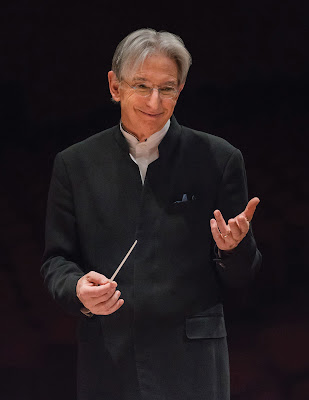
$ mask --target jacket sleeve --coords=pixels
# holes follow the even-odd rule
[[[60,152],[55,159],[48,197],[45,236],[45,248],[41,270],[44,281],[53,298],[68,312],[72,314],[79,314],[82,306],[76,294],[76,286],[77,282],[84,274],[81,268],[78,264],[79,256],[79,244],[76,226],[76,220],[74,210],[74,203],[71,185],[64,161]]]
[[[217,257],[214,259],[218,273],[223,283],[228,286],[235,287],[239,287],[243,286],[252,280],[260,266],[262,257],[256,245],[252,230],[252,226],[250,226],[249,232],[236,248],[229,252],[216,249]],[[244,210],[248,202],[248,195],[246,173],[243,158],[241,152],[236,148],[229,158],[224,168],[221,182],[218,193],[217,202],[218,208],[222,213],[226,221],[236,216]]]

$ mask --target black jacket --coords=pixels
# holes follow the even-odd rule
[[[242,286],[252,279],[261,259],[251,231],[233,252],[214,262],[214,246],[209,223],[215,209],[220,209],[226,220],[242,212],[248,202],[245,170],[241,153],[223,139],[180,126],[173,116],[170,128],[159,146],[159,158],[149,165],[144,185],[142,185],[138,167],[130,157],[127,143],[117,126],[100,133],[59,153],[56,157],[49,195],[46,228],[46,244],[42,274],[53,297],[69,312],[80,316],[79,341],[79,399],[117,399],[174,400],[225,400],[229,398],[229,381],[226,336],[221,298],[222,285]],[[80,304],[75,291],[77,281],[85,273],[94,270],[110,277],[136,238],[139,242],[116,279],[125,301],[124,305],[112,315],[87,318],[80,313]]]

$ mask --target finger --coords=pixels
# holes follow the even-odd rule
[[[108,311],[115,306],[120,299],[121,293],[120,291],[117,291],[113,297],[108,301],[105,304],[105,309]],[[118,292],[120,293],[117,293]]]
[[[100,303],[93,307],[96,313],[103,313],[105,314],[109,309],[113,308],[118,301],[121,294],[121,293],[118,289],[111,298],[107,301]]]
[[[244,215],[240,215],[236,217],[236,220],[239,228],[244,236],[246,235],[249,229],[250,225],[250,224]]]
[[[91,271],[85,275],[85,277],[89,283],[92,283],[96,285],[103,285],[109,282],[108,278],[104,276],[104,275],[94,271]]]
[[[98,305],[105,303],[114,296],[115,292],[115,289],[109,291],[103,295],[99,297],[89,297],[86,299],[84,301],[88,308],[91,307],[95,307]]]
[[[242,232],[238,224],[236,219],[233,218],[228,221],[228,225],[230,229],[231,235],[234,240],[239,241],[242,237]],[[245,217],[243,217],[245,221],[246,221]]]
[[[227,226],[223,217],[220,211],[215,209],[214,214],[218,227],[219,230],[222,235],[223,236],[228,235],[230,231],[229,232],[229,227]]]
[[[121,293],[118,289],[113,295],[113,296],[109,297],[111,298],[107,300],[104,304],[105,309],[108,309],[114,306],[115,303],[119,300]]]
[[[114,287],[112,288],[107,292],[105,294],[98,298],[96,298],[98,304],[98,302],[105,302],[111,298],[113,295],[114,297],[115,291],[116,293],[116,288]]]
[[[109,315],[113,313],[119,309],[124,303],[124,300],[123,299],[119,299],[115,304],[115,305],[106,311],[104,315]]]
[[[221,234],[218,229],[217,221],[215,219],[211,219],[210,222],[210,224],[212,235],[218,247],[221,248],[225,243],[223,238]]]
[[[108,282],[108,283],[98,286],[91,286],[85,285],[81,287],[80,291],[80,295],[84,297],[86,297],[90,299],[93,298],[98,298],[107,295],[111,292],[113,293],[116,289],[117,283],[115,282]]]
[[[251,222],[252,219],[257,206],[258,205],[260,201],[258,197],[253,197],[248,203],[243,213],[242,213],[246,218],[249,221],[247,222]]]

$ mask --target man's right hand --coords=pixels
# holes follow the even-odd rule
[[[83,305],[94,314],[99,315],[108,315],[113,313],[119,309],[123,304],[124,300],[119,298],[121,294],[119,290],[116,290],[117,284],[116,282],[110,282],[108,278],[101,274],[93,271],[91,271],[79,279],[77,283],[76,290],[77,296]]]

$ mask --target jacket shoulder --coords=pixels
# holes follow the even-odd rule
[[[228,157],[232,154],[240,151],[226,140],[222,138],[209,133],[204,132],[197,130],[192,129],[181,125],[182,131],[182,137],[185,143],[185,145],[189,144],[196,149],[200,149],[204,152],[206,151],[210,152],[214,156],[224,156]]]
[[[68,147],[60,152],[63,158],[68,159],[72,157],[80,156],[87,157],[94,155],[99,152],[102,157],[103,155],[102,149],[110,148],[111,144],[114,142],[113,137],[119,126],[114,126],[114,127],[104,130],[89,137]]]

